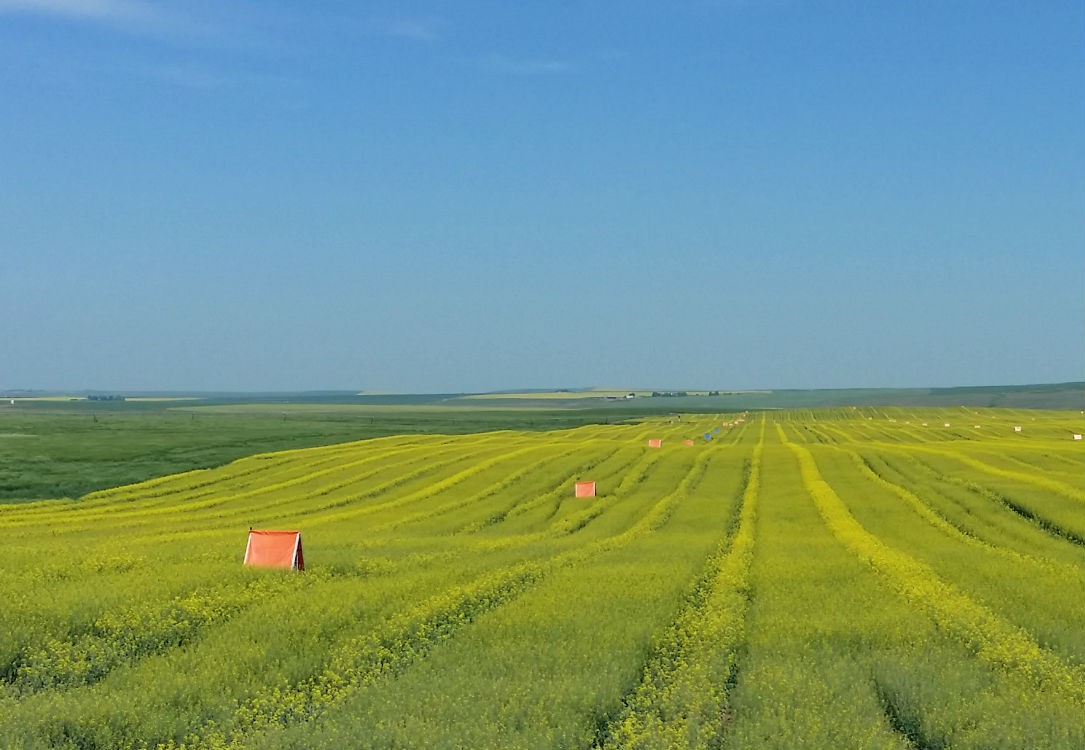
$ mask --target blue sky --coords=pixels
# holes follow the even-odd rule
[[[796,388],[997,384],[1081,380],[1085,371],[1085,4],[1066,2],[699,0],[668,2],[147,2],[143,0],[0,0],[0,321],[0,388],[175,390],[355,389],[408,392],[461,392],[523,387]]]

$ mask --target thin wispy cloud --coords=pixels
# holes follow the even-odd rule
[[[183,60],[174,62],[154,63],[107,64],[86,66],[81,70],[100,77],[138,81],[153,85],[185,89],[195,93],[223,91],[227,92],[258,91],[279,95],[290,95],[303,87],[303,79],[287,75],[276,75],[230,69],[193,60]]]
[[[385,35],[420,42],[432,42],[440,39],[440,22],[434,18],[428,17],[424,18],[405,18],[397,19],[383,23],[379,28],[379,32]]]
[[[555,59],[513,57],[496,54],[479,57],[476,62],[478,66],[487,72],[510,75],[548,75],[573,73],[577,67],[569,61]]]
[[[0,15],[19,15],[43,17],[71,23],[91,24],[108,27],[131,34],[162,36],[205,36],[212,30],[202,24],[198,24],[170,9],[142,0],[0,0]]]
[[[150,4],[136,0],[0,0],[0,13],[17,13],[45,15],[72,20],[95,21],[110,23],[143,23],[157,21],[162,18],[162,13]]]

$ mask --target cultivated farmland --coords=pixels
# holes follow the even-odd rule
[[[0,747],[30,748],[541,748],[1085,748],[1085,446],[1085,414],[987,409],[842,408],[656,419],[543,433],[501,431],[470,435],[409,435],[251,456],[217,469],[193,471],[63,500],[0,506],[4,605],[0,610]],[[247,568],[240,565],[249,528],[302,530],[306,572]],[[595,497],[574,497],[576,480],[595,480]]]

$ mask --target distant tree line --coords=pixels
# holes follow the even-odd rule
[[[650,396],[657,397],[685,397],[691,395],[686,391],[653,391]],[[717,390],[707,392],[707,396],[720,396],[721,392]]]
[[[87,399],[91,401],[125,401],[126,397],[122,395],[88,395]]]

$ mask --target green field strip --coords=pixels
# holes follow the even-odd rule
[[[149,499],[153,502],[150,507],[141,507],[138,502],[129,502],[120,507],[95,505],[87,509],[81,509],[77,504],[56,508],[57,520],[63,519],[66,528],[74,530],[76,522],[93,525],[108,518],[111,523],[123,518],[146,519],[157,515],[174,517],[179,513],[202,513],[215,506],[234,504],[241,500],[255,498],[274,491],[296,488],[314,480],[374,463],[380,463],[380,458],[368,455],[331,468],[326,468],[310,473],[300,473],[288,479],[273,483],[263,483],[244,491],[231,493],[217,492],[212,484],[210,492],[202,492],[197,499],[176,498],[181,507],[156,504],[153,490]],[[0,528],[47,521],[52,516],[22,516],[17,513],[10,513],[0,519]],[[421,452],[416,456],[410,456],[416,462],[427,462],[429,468],[439,466],[440,462],[428,462],[426,453]],[[446,452],[454,457],[448,461],[462,459],[462,453],[454,448]],[[229,467],[224,468],[227,477]]]
[[[1065,453],[1050,450],[1045,446],[1027,446],[1028,450],[1016,446],[1013,458],[1024,470],[1051,472],[1061,476],[1062,480],[1071,483],[1079,479],[1085,472],[1085,452],[1079,452],[1069,451]]]
[[[827,437],[831,438],[831,442],[842,444],[846,444],[859,442],[854,434],[842,426],[838,423],[831,424],[819,423],[819,428]]]
[[[303,477],[298,481],[264,485],[242,493],[222,494],[213,493],[208,497],[191,501],[180,499],[175,507],[157,506],[144,509],[127,504],[122,510],[112,511],[108,508],[97,508],[87,511],[73,507],[65,514],[53,520],[66,535],[91,535],[107,527],[114,533],[123,532],[127,533],[146,532],[156,527],[167,526],[176,532],[195,518],[197,523],[211,520],[213,512],[216,517],[213,522],[221,526],[229,526],[228,516],[241,517],[236,523],[243,523],[244,527],[256,525],[251,509],[256,508],[266,509],[274,505],[266,498],[269,493],[291,489],[303,484],[308,477]],[[421,465],[420,474],[436,470],[440,463],[425,465],[425,455],[407,459],[414,465]],[[349,479],[344,484],[365,479],[365,475],[349,475]],[[389,464],[380,464],[373,473],[389,471]],[[12,526],[30,524],[30,518],[21,523],[12,520]],[[296,495],[287,495],[281,502],[289,503]],[[448,461],[461,460],[461,456],[455,456]]]
[[[834,490],[854,519],[887,547],[900,551],[929,568],[942,580],[1028,634],[1035,641],[1073,664],[1085,664],[1085,636],[1074,623],[1080,615],[1080,601],[1064,595],[1068,591],[1085,591],[1085,570],[1054,563],[992,547],[962,533],[928,508],[918,497],[874,475],[859,471],[853,458],[844,453],[812,450],[820,475]]]
[[[541,488],[543,492],[557,491],[563,487],[567,490],[585,465],[583,451],[578,447],[536,445],[534,455],[525,457],[525,465],[508,470],[497,480],[471,494],[460,493],[446,502],[434,504],[421,510],[404,514],[380,524],[371,525],[369,531],[374,534],[393,531],[414,535],[453,534],[464,526],[483,522],[504,507],[508,496],[519,497],[538,491],[537,482],[547,482]],[[450,514],[455,514],[455,520],[449,521]]]
[[[471,570],[476,575],[483,573],[492,568],[492,565],[481,564],[477,564],[477,561],[486,559],[484,555],[473,554],[467,557],[460,556],[458,557],[454,554],[443,553],[439,555],[434,555],[422,556],[425,562],[440,566],[441,570],[454,570],[462,578],[465,571]],[[402,592],[396,588],[396,599],[402,599]],[[327,625],[321,612],[321,619],[322,627]],[[455,566],[449,569],[448,564],[456,560]],[[543,549],[544,558],[550,554]],[[432,584],[428,588],[432,592],[435,588]],[[527,548],[521,548],[518,552],[524,552]],[[134,721],[130,715],[126,721]],[[552,542],[548,548],[553,548]],[[254,672],[261,672],[257,668]],[[91,725],[95,722],[90,721]],[[105,745],[112,747],[113,745]]]
[[[782,410],[772,418],[777,422],[782,422],[796,420],[804,420],[810,418],[812,411],[802,408]]]
[[[857,442],[866,443],[870,442],[875,438],[885,437],[884,433],[874,427],[870,421],[861,421],[857,420],[847,425],[847,432],[851,434],[850,442]]]
[[[893,729],[870,681],[869,658],[884,649],[891,648],[917,617],[906,609],[880,606],[889,592],[862,562],[847,553],[824,526],[804,492],[796,463],[778,440],[769,439],[763,451],[751,566],[744,642],[739,647],[735,673],[727,687],[728,703],[720,747],[747,750],[794,750],[798,748],[847,748],[851,750],[912,750],[907,740]]]
[[[447,473],[453,473],[465,464],[474,464],[484,469],[505,457],[516,456],[531,450],[530,446],[510,451],[511,446],[504,446],[480,453],[464,453],[453,450],[449,459],[433,461],[423,455],[401,463],[381,462],[380,468],[368,474],[351,476],[321,486],[301,494],[290,493],[273,499],[266,497],[259,498],[259,510],[290,519],[302,519],[335,508],[351,507],[367,500],[374,500],[392,492],[406,491],[417,484],[438,483],[443,482]]]
[[[744,642],[746,614],[749,606],[748,576],[755,542],[755,528],[763,443],[759,442],[744,469],[734,506],[739,512],[727,535],[708,560],[677,618],[655,642],[652,655],[643,668],[640,683],[623,698],[621,712],[610,721],[593,744],[606,750],[687,747],[705,750],[718,746],[730,708],[726,689],[735,676],[740,648]]]
[[[1010,452],[1008,444],[999,452],[993,453],[984,446],[983,452],[975,451],[972,457],[990,466],[1016,474],[1026,474],[1039,475],[1060,484],[1072,487],[1083,484],[1085,477],[1085,452],[1078,456],[1078,461],[1054,462],[1049,454],[1033,454],[1026,457]]]
[[[311,577],[288,580],[280,576],[203,587],[164,602],[141,602],[122,609],[111,609],[104,612],[84,631],[70,635],[63,640],[54,638],[22,651],[5,683],[16,697],[47,689],[63,689],[96,683],[114,669],[172,648],[184,647],[200,636],[202,631],[226,621],[245,608],[268,599],[296,584],[307,584],[315,580]]]
[[[225,466],[118,488],[113,495],[0,507],[6,586],[0,622],[0,747],[13,750],[153,748],[159,744],[270,749],[375,746],[386,739],[404,746],[585,748],[601,744],[629,718],[626,747],[823,748],[1085,748],[1085,635],[1075,634],[1085,582],[1084,502],[1052,488],[1076,488],[1083,447],[1062,435],[1082,418],[1061,412],[887,408],[773,412],[699,439],[732,416],[699,415],[543,433],[494,432],[479,436],[409,436],[250,456]],[[718,614],[746,624],[725,638],[705,637],[709,573],[725,565],[741,474],[767,419],[779,424],[793,443],[765,442],[747,583]],[[304,531],[308,572],[301,575],[241,568],[246,529],[253,516]],[[392,506],[349,517],[354,495],[443,460],[448,463],[361,503]],[[599,498],[574,500],[571,482],[582,474],[599,482]],[[264,579],[284,585],[249,601],[243,587]],[[369,451],[374,462],[314,477]],[[637,703],[642,679],[663,703]],[[664,440],[663,449],[647,449],[645,431]],[[680,441],[696,428],[693,447]],[[706,729],[716,711],[720,730]]]
[[[560,536],[579,533],[590,525],[594,533],[613,534],[619,533],[629,526],[631,518],[637,518],[654,508],[658,499],[670,493],[676,485],[683,482],[690,492],[700,483],[708,460],[708,451],[698,454],[685,452],[678,454],[661,456],[639,473],[634,472],[630,476],[636,477],[635,481],[621,484],[616,492],[595,498],[596,502],[586,504],[565,496],[549,522],[548,533]]]
[[[721,426],[723,421],[731,421],[724,419],[723,415],[708,416],[704,415],[686,415],[680,420],[664,420],[660,418],[642,424],[651,426],[639,432],[637,437],[644,446],[649,438],[662,438],[662,448],[652,450],[671,450],[688,448],[682,443],[686,439],[691,439],[698,443],[703,443],[703,434],[707,432],[713,433],[713,440],[723,439],[727,430]],[[721,430],[718,434],[713,431],[718,428]]]
[[[1078,501],[1059,494],[1044,492],[1038,485],[1031,483],[1025,486],[1012,480],[962,470],[955,454],[951,456],[924,453],[914,456],[916,463],[926,466],[942,480],[965,488],[1002,506],[1049,533],[1081,546],[1085,546],[1085,512]]]
[[[205,716],[229,720],[239,703],[256,695],[270,681],[303,679],[320,666],[303,653],[322,653],[348,640],[362,628],[375,629],[402,609],[433,597],[433,592],[468,581],[485,572],[486,566],[469,564],[452,569],[436,563],[407,577],[399,570],[394,578],[355,580],[268,572],[266,577],[283,579],[295,585],[295,591],[267,600],[214,628],[190,646],[146,657],[133,665],[113,671],[98,683],[61,692],[43,691],[14,706],[0,703],[0,736],[26,735],[30,747],[53,747],[50,739],[60,732],[81,738],[85,747],[134,748],[155,737],[181,736],[193,722],[193,717],[167,710],[187,700],[199,704],[185,707]],[[99,698],[102,692],[115,698],[106,707]],[[315,611],[311,601],[334,602]],[[167,735],[156,735],[165,723],[173,727]]]
[[[567,546],[581,546],[586,542],[628,531],[628,527],[637,523],[638,515],[635,508],[623,508],[623,519],[618,526],[618,532],[594,526],[588,540],[571,538],[567,527],[542,526],[529,533],[522,533],[498,526],[486,526],[482,529],[472,528],[457,528],[454,535],[443,535],[430,540],[420,539],[420,543],[437,543],[445,546],[452,544],[463,553],[515,549],[531,545],[552,545],[556,540]],[[398,535],[389,538],[378,537],[372,544],[390,544],[401,545],[408,537]],[[553,493],[563,497],[572,493],[569,483],[566,478]],[[630,456],[650,460],[658,458],[658,454],[645,456],[643,449],[637,448],[629,451]],[[521,487],[520,492],[533,494],[529,487]],[[611,446],[604,446],[607,451]],[[471,533],[481,531],[487,533]]]
[[[222,480],[247,479],[255,475],[260,477],[263,484],[273,483],[279,473],[298,475],[299,464],[306,466],[309,471],[318,470],[322,465],[337,462],[341,453],[355,453],[366,445],[379,445],[384,449],[394,446],[405,449],[416,447],[428,451],[448,440],[429,441],[417,446],[401,438],[368,441],[361,441],[318,448],[296,449],[243,457],[224,466],[211,469],[202,469],[152,479],[137,483],[90,493],[81,499],[81,503],[92,504],[106,502],[114,504],[128,495],[135,494],[140,500],[155,497],[166,497],[180,493],[190,493],[192,489],[210,484],[223,487]],[[172,487],[180,479],[180,487]],[[188,484],[191,479],[196,480],[194,484]]]
[[[479,538],[477,542],[473,536],[457,537],[445,535],[432,539],[420,539],[418,543],[425,544],[437,543],[446,547],[454,542],[456,546],[477,551],[505,549],[519,547],[529,543],[550,543],[547,538],[555,535],[544,532],[531,535],[521,535],[512,537],[503,534],[495,539],[485,539]],[[372,539],[367,538],[369,533],[369,524],[359,527],[352,525],[337,524],[332,528],[340,533],[347,529],[354,537],[353,544],[356,549],[368,549],[372,551],[382,545],[401,545],[411,538],[398,534],[393,536],[385,535],[378,535]],[[562,482],[561,494],[571,492],[567,480]],[[519,492],[530,492],[530,487],[520,487]],[[462,532],[463,528],[456,528],[455,532]],[[604,446],[604,450],[610,450],[610,446]],[[503,473],[499,482],[506,478]]]
[[[922,495],[932,508],[959,529],[991,546],[1009,549],[1017,553],[1067,564],[1073,567],[1080,566],[1085,560],[1082,547],[1074,544],[1064,537],[1043,528],[1033,520],[1026,518],[998,500],[988,497],[976,486],[965,480],[955,481],[906,453],[889,453],[882,449],[872,456],[870,451],[865,452],[868,461],[876,462],[880,473]]]
[[[573,482],[590,476],[602,488],[618,486],[617,478],[626,472],[643,453],[639,450],[606,444],[599,446],[588,445],[562,455],[544,466],[528,467],[509,479],[509,488],[515,488],[515,492],[491,493],[491,502],[457,518],[454,526],[448,529],[449,533],[477,535],[481,538],[492,539],[496,536],[511,539],[530,538],[531,534],[546,535],[550,530],[523,531],[523,526],[506,520],[511,517],[525,516],[535,509],[549,518],[553,518],[564,501],[590,505],[606,501],[607,492],[603,490],[594,498],[574,498]]]
[[[578,563],[605,552],[621,548],[640,536],[654,532],[664,525],[689,492],[689,479],[696,467],[676,485],[671,493],[661,499],[633,525],[617,536],[599,539],[555,556],[544,562],[526,561],[493,572],[469,584],[445,591],[423,604],[404,611],[390,620],[384,633],[368,633],[337,650],[319,674],[288,686],[277,685],[243,704],[228,727],[215,726],[180,743],[167,743],[166,747],[187,749],[244,747],[253,740],[252,735],[312,719],[362,686],[393,672],[401,671],[484,613],[515,599],[553,570]]]
[[[923,444],[932,442],[926,432],[927,428],[919,427],[913,427],[908,423],[893,432],[892,437],[898,442],[906,442],[912,444]],[[906,437],[906,441],[901,439]]]
[[[487,536],[510,536],[520,534],[546,533],[550,522],[555,517],[563,503],[569,500],[567,487],[561,487],[548,493],[534,495],[511,503],[507,511],[499,511],[490,522],[471,530]],[[602,502],[607,498],[620,497],[632,483],[631,477],[643,474],[651,463],[661,459],[664,454],[656,451],[648,452],[638,445],[623,445],[616,451],[600,457],[592,472],[592,477],[597,483],[598,496],[590,502]]]
[[[463,454],[454,448],[428,455],[424,452],[396,451],[359,458],[345,455],[335,466],[310,472],[301,467],[296,478],[258,485],[244,492],[218,492],[213,499],[197,502],[185,502],[182,508],[175,510],[173,516],[177,523],[185,523],[189,518],[207,519],[209,510],[215,511],[215,523],[225,524],[234,519],[243,526],[266,527],[279,511],[289,520],[298,507],[314,508],[316,498],[325,498],[346,492],[357,486],[398,486],[406,474],[423,477],[457,461],[463,460]],[[140,521],[148,520],[151,514],[136,517]]]
[[[670,454],[639,471],[630,471],[619,486],[615,503],[604,505],[602,509],[631,507],[638,513],[647,500],[651,513],[657,507],[654,499],[666,494],[675,486],[681,487],[683,492],[692,492],[704,482],[707,470],[713,463],[742,450],[725,443],[717,443],[710,446],[704,446],[700,451],[680,451]],[[581,527],[585,518],[572,516],[563,519],[562,524]],[[594,516],[594,508],[590,507],[581,512]],[[604,515],[604,524],[610,523]],[[563,533],[559,526],[555,531]]]
[[[469,527],[468,531],[486,531],[490,534],[541,533],[566,533],[583,525],[626,497],[630,488],[642,483],[648,478],[652,467],[665,459],[669,463],[676,459],[686,461],[693,459],[698,454],[685,452],[670,454],[659,452],[645,452],[641,449],[628,447],[622,452],[601,456],[579,470],[566,474],[569,478],[585,476],[596,479],[601,492],[596,498],[573,498],[571,478],[525,501],[514,501],[513,505]],[[538,512],[538,519],[525,518],[523,523],[500,523],[509,517],[521,516],[532,511]],[[607,486],[615,487],[608,492]]]
[[[401,462],[382,461],[380,456],[350,461],[335,468],[277,483],[261,486],[242,493],[219,496],[209,500],[185,504],[176,514],[203,516],[210,509],[223,515],[235,517],[243,516],[248,525],[265,525],[270,518],[286,516],[291,519],[317,512],[320,508],[337,507],[376,497],[409,484],[425,482],[443,470],[473,460],[474,456],[453,448],[435,455],[437,460],[431,460],[424,454],[410,455]],[[351,473],[357,466],[367,466],[372,463],[377,465],[373,472]],[[365,489],[359,493],[343,494],[356,485]],[[140,516],[141,521],[159,513],[156,509]],[[269,514],[268,518],[255,515],[255,510]],[[275,513],[282,508],[288,509],[288,513]],[[316,480],[330,480],[311,485]]]
[[[887,469],[900,476],[903,471],[898,464],[894,464],[884,455],[870,451],[858,452],[837,447],[836,450],[843,450],[850,458],[853,466],[860,474],[895,495],[930,525],[952,539],[993,551],[1016,560],[1042,560],[1024,553],[1000,546],[972,532],[967,525],[958,523],[937,510],[925,499],[887,477]],[[905,481],[907,485],[914,488],[931,489],[912,475]],[[969,508],[966,512],[972,520],[976,520],[976,511]]]
[[[5,606],[0,613],[0,632],[5,633],[0,643],[0,682],[11,683],[26,653],[40,648],[49,641],[69,638],[72,634],[87,631],[102,612],[121,608],[130,601],[130,593],[118,586],[102,586],[91,599],[86,597],[87,583],[82,579],[69,585],[50,585],[28,586],[22,581],[12,581],[9,575],[5,581]],[[122,579],[131,586],[131,575]]]
[[[810,424],[805,424],[803,428],[805,434],[804,443],[813,444],[835,444],[837,441],[829,434],[824,430],[816,427]]]
[[[941,579],[929,566],[902,552],[889,547],[859,524],[835,491],[822,479],[813,456],[804,448],[794,443],[788,443],[801,467],[804,487],[813,499],[823,519],[834,535],[847,549],[881,573],[897,592],[974,651],[979,658],[997,667],[1025,677],[1039,690],[1053,693],[1085,706],[1085,668],[1072,665],[1038,644],[1028,633]]]
[[[672,512],[676,511],[680,513],[682,508],[686,507],[685,502],[679,505],[677,501],[688,496],[692,490],[694,475],[692,469],[678,485],[675,490],[654,507],[653,512],[641,517],[635,526],[619,536],[610,538],[589,546],[586,555],[584,549],[575,551],[560,564],[555,566],[558,572],[578,560],[592,559],[601,552],[623,549],[636,539],[641,538],[643,534],[666,525],[668,520],[673,520]],[[588,590],[593,600],[597,600],[601,597],[596,586]],[[583,586],[583,575],[577,572],[573,578]],[[542,585],[556,586],[564,593],[568,585],[549,584]],[[267,738],[260,738],[258,745],[262,747],[267,747]],[[530,597],[536,596],[536,589],[532,588],[526,595]],[[311,734],[306,727],[305,734],[307,741],[311,741]],[[519,609],[521,598],[515,608]],[[487,615],[487,619],[492,619],[492,615]],[[425,669],[424,662],[420,669]],[[486,638],[487,642],[494,639]],[[502,608],[502,613],[508,610]],[[587,632],[590,636],[590,627]],[[593,648],[593,639],[590,647]],[[413,690],[408,690],[409,695]]]
[[[886,437],[892,441],[900,443],[921,445],[933,442],[930,430],[929,421],[927,427],[923,427],[921,422],[912,423],[910,419],[907,423],[898,422],[889,429],[883,430]]]
[[[1077,750],[1085,745],[1085,723],[1079,706],[1052,696],[1039,696],[1031,685],[978,660],[963,658],[960,648],[949,642],[945,634],[932,630],[913,642],[911,648],[876,654],[871,663],[874,684],[892,724],[916,749],[990,750],[994,748],[1042,748],[1046,750]]]
[[[520,487],[518,492],[511,493],[511,498],[502,497],[497,506],[479,518],[457,519],[452,531],[456,534],[473,534],[486,531],[503,535],[510,533],[512,526],[502,526],[508,518],[527,514],[536,508],[542,508],[549,504],[557,503],[559,499],[570,492],[570,480],[592,477],[604,488],[614,475],[632,464],[640,454],[627,446],[606,443],[593,439],[585,445],[573,450],[576,460],[557,477],[551,476],[547,479],[548,484],[540,487]]]
[[[789,425],[785,427],[783,424],[774,421],[773,427],[777,440],[777,442],[786,444],[790,440],[796,429],[795,425]]]
[[[224,479],[231,480],[238,471],[246,475],[250,472],[249,464],[266,465],[260,487],[302,484],[306,481],[365,466],[374,462],[386,461],[390,456],[439,456],[449,452],[452,447],[461,452],[466,442],[444,437],[426,439],[381,438],[313,448],[297,449],[242,458],[222,468]],[[229,486],[222,482],[219,486],[219,494],[224,494]],[[488,443],[488,439],[480,439],[475,443]],[[279,475],[285,475],[285,480],[280,480]]]
[[[416,530],[404,531],[403,526],[406,522],[440,518],[439,509],[445,509],[445,513],[466,508],[483,501],[516,483],[509,479],[523,464],[535,461],[537,456],[549,452],[547,448],[539,446],[529,446],[470,464],[465,469],[435,478],[430,485],[414,490],[407,488],[407,494],[396,498],[395,493],[371,510],[355,513],[337,511],[333,517],[340,523],[352,523],[352,528],[363,529],[368,536],[387,537],[390,530],[399,529],[393,533],[400,535],[407,533],[416,534]],[[306,510],[306,516],[324,513],[324,507]],[[319,529],[325,522],[320,517],[314,527]]]
[[[1084,513],[1085,493],[1066,483],[1048,479],[1039,472],[1011,471],[997,468],[962,454],[960,445],[939,449],[921,446],[878,443],[871,446],[890,452],[904,452],[939,475],[943,480],[970,487],[973,492],[981,493],[1028,519],[1045,527],[1048,531],[1068,538],[1076,544],[1085,544],[1085,522]]]
[[[114,535],[117,531],[117,527],[113,526],[114,527],[107,527],[102,529],[102,533],[106,536],[110,536]],[[10,607],[9,610],[10,612]]]
[[[810,435],[808,429],[808,425],[803,423],[795,422],[788,420],[785,428],[782,423],[779,428],[786,430],[791,439],[797,442],[804,443],[816,443],[820,441]]]
[[[1074,465],[1080,465],[1085,458],[1085,449],[1077,450],[1077,446],[1069,441],[1034,440],[1030,441],[1013,438],[999,438],[988,436],[975,436],[967,440],[942,440],[919,442],[910,442],[894,440],[869,441],[863,444],[870,447],[882,446],[913,450],[919,453],[960,452],[1006,456],[1010,455],[1019,457],[1048,458]]]
[[[727,443],[735,445],[750,443],[757,440],[755,431],[750,427],[751,422],[748,420],[736,427],[727,428],[724,433]]]
[[[162,560],[152,551],[131,546],[118,556],[117,551],[92,549],[80,556],[72,555],[67,558],[68,574],[60,578],[51,575],[53,568],[40,566],[33,557],[7,553],[6,560],[13,566],[5,576],[5,605],[0,611],[0,631],[6,634],[0,642],[0,679],[10,682],[28,652],[42,649],[47,642],[63,642],[81,638],[93,630],[97,621],[113,612],[134,610],[142,606],[166,608],[170,602],[202,588],[213,588],[221,583],[221,573],[212,568],[190,567],[177,569],[169,567],[162,571],[156,569]]]
[[[736,506],[733,489],[740,481],[741,462],[710,462],[711,480],[692,490],[657,533],[640,536],[615,549],[559,568],[507,606],[484,614],[455,640],[401,674],[360,690],[319,720],[248,741],[248,746],[261,748],[383,746],[502,748],[583,748],[592,738],[626,684],[635,678],[650,636],[667,620],[688,582],[727,526]],[[442,701],[437,696],[456,696]]]
[[[1084,729],[1078,702],[1046,693],[1039,701],[1033,680],[976,659],[970,647],[953,638],[921,609],[896,594],[862,559],[846,550],[829,532],[798,477],[795,462],[767,455],[754,568],[747,658],[741,660],[724,748],[808,748],[915,747],[927,746],[977,750],[1002,747],[1078,748]],[[870,716],[880,710],[892,735],[887,739]],[[1020,736],[1033,736],[1035,744],[1013,742]],[[863,718],[848,716],[864,705]],[[892,692],[889,706],[883,699]]]
[[[743,422],[729,428],[722,428],[719,437],[721,441],[729,444],[754,443],[758,440],[756,431],[750,427],[753,422],[753,417],[746,417]],[[734,421],[733,418],[727,421]]]
[[[1044,560],[1044,555],[1030,553],[1044,551],[1035,544],[1039,541],[1051,543],[1050,537],[1036,530],[1032,524],[1023,524],[1020,517],[981,499],[974,493],[962,488],[952,491],[953,485],[905,452],[889,453],[883,450],[850,452],[859,462],[860,473],[889,489],[934,526],[952,537],[967,543],[974,543],[1015,556],[1022,555]],[[1017,546],[1006,544],[1008,539],[1019,537],[1022,531],[1036,532],[1023,538],[1028,542]]]
[[[623,510],[634,512],[637,508],[625,502],[631,493],[651,472],[651,468],[664,460],[666,454],[637,447],[614,454],[617,461],[608,467],[612,473],[595,472],[605,486],[611,483],[611,478],[621,477],[613,488],[589,499],[571,497],[566,487],[516,505],[516,514],[511,514],[499,525],[492,525],[480,530],[482,535],[507,539],[504,543],[517,543],[521,539],[552,536],[567,536],[572,527],[568,517],[579,516],[584,513],[599,514],[621,502]],[[627,514],[626,526],[636,514]]]
[[[729,428],[727,431],[728,442],[733,445],[743,445],[751,447],[759,442],[759,432],[751,426],[754,422],[755,417],[748,417],[745,422],[741,423],[736,427]],[[763,417],[758,417],[757,420],[763,419]]]
[[[884,433],[877,429],[872,421],[868,418],[863,420],[855,420],[850,422],[846,422],[846,431],[849,436],[847,442],[856,443],[868,443],[876,437],[885,437]]]
[[[153,479],[134,484],[88,494],[78,499],[62,498],[39,500],[16,504],[0,504],[0,524],[12,517],[25,518],[44,517],[51,513],[64,512],[73,507],[79,507],[84,509],[102,507],[113,507],[116,500],[123,499],[123,494],[146,491],[150,497],[159,494],[163,497],[169,496],[175,492],[203,487],[215,483],[216,469],[195,469],[186,472]],[[178,488],[171,487],[177,483]],[[116,494],[104,494],[110,492]]]
[[[307,525],[316,526],[357,521],[364,516],[401,509],[412,504],[428,500],[441,493],[456,487],[476,475],[490,470],[504,462],[529,452],[533,449],[529,447],[509,451],[503,447],[494,455],[489,455],[484,458],[474,455],[439,466],[443,475],[438,477],[432,476],[436,472],[425,469],[407,474],[398,479],[367,489],[362,493],[323,504],[318,508],[306,508],[299,512],[299,518],[305,517]],[[444,469],[456,469],[465,463],[467,467],[445,474]],[[317,517],[307,518],[318,513]]]

